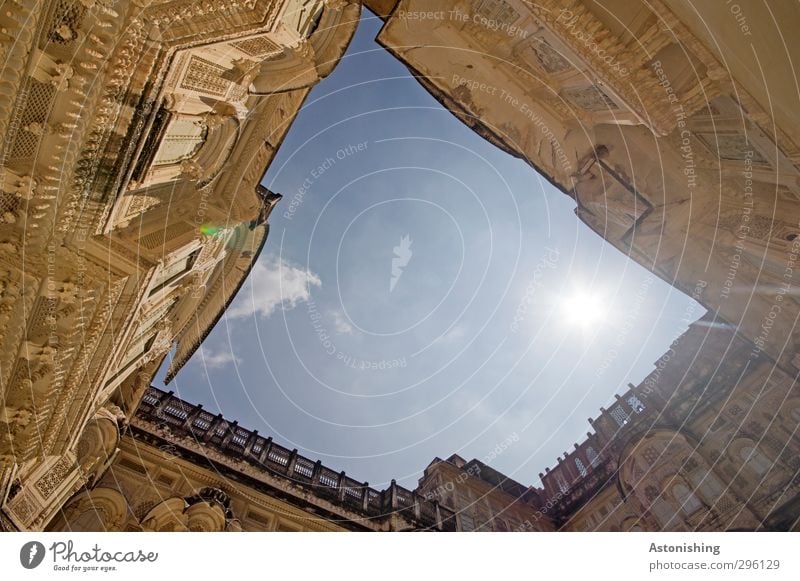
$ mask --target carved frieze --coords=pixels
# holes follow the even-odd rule
[[[74,467],[68,458],[61,458],[41,477],[36,481],[35,486],[37,490],[44,499],[48,499],[67,477]]]
[[[718,160],[733,161],[744,161],[750,159],[753,163],[766,164],[767,160],[755,145],[749,142],[746,135],[742,133],[715,132],[717,133],[697,133],[698,138]]]
[[[567,59],[544,38],[538,36],[533,38],[527,50],[535,59],[535,63],[546,72],[552,74],[562,73],[569,70],[573,69],[573,66]]]
[[[573,88],[567,88],[562,91],[562,95],[568,100],[577,106],[588,111],[609,111],[617,108],[616,104],[601,88],[596,85]]]
[[[223,77],[226,71],[225,68],[198,56],[193,55],[190,59],[187,69],[180,86],[186,89],[219,96],[224,96],[227,92],[230,82]]]
[[[11,510],[18,521],[24,525],[30,523],[39,509],[38,505],[28,493],[20,493],[8,504]]]
[[[265,35],[258,35],[260,36],[248,38],[230,43],[234,47],[251,57],[257,57],[262,58],[282,52],[282,48]]]
[[[15,31],[15,44],[2,48],[5,65],[0,74],[0,229],[0,389],[4,403],[0,420],[0,457],[24,461],[43,454],[60,457],[80,442],[80,428],[116,391],[127,393],[134,399],[117,401],[130,413],[142,391],[130,387],[148,382],[178,331],[164,319],[143,355],[130,369],[115,369],[123,346],[131,339],[152,273],[155,259],[166,242],[178,248],[200,235],[194,222],[198,193],[227,211],[232,196],[237,200],[234,219],[256,220],[261,203],[253,192],[218,190],[214,180],[218,173],[236,175],[239,188],[254,188],[275,148],[263,145],[267,133],[279,144],[305,93],[271,99],[282,107],[269,108],[267,118],[248,116],[248,87],[262,60],[283,54],[290,44],[314,66],[315,50],[296,33],[275,28],[284,6],[280,0],[211,0],[200,2],[149,0],[113,3],[102,0],[57,0],[34,12],[24,3],[10,2],[0,17],[2,28]],[[164,189],[165,197],[132,191],[131,199],[118,202],[142,152],[142,138],[161,99],[177,108],[186,105],[186,94],[200,103],[200,95],[213,103],[192,113],[215,136],[215,149],[202,150],[203,158],[183,164],[174,177],[186,193],[166,227],[150,228],[131,241],[120,235],[105,236],[108,218],[131,220],[147,214],[174,192]],[[26,471],[15,505],[6,508],[22,528],[42,525],[43,508],[25,503],[60,497],[71,467],[66,459],[46,473]],[[200,267],[212,270],[225,248],[211,239]],[[227,161],[243,126],[258,125],[233,163]],[[164,82],[174,54],[195,51],[180,67],[172,85]],[[195,278],[189,277],[165,295],[182,302]],[[125,372],[142,375],[128,381]],[[327,31],[334,45],[338,33]],[[19,272],[23,250],[25,273]],[[191,184],[202,176],[204,184]]]

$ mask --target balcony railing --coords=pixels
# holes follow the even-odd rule
[[[155,387],[150,387],[145,394],[137,412],[137,417],[146,421],[167,426],[172,434],[192,438],[197,444],[214,449],[235,460],[243,460],[269,473],[279,475],[308,490],[318,497],[373,521],[382,521],[394,514],[402,516],[412,529],[452,531],[457,530],[455,513],[393,482],[384,490],[378,490],[324,465],[319,461],[314,461],[276,443],[269,437],[263,437],[255,430],[247,430],[230,421],[206,411],[199,405],[193,405]]]

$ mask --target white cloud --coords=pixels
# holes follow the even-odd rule
[[[250,317],[256,314],[266,318],[279,309],[290,309],[310,298],[310,287],[322,285],[320,278],[311,271],[274,257],[257,263],[251,272],[247,283],[237,300],[226,313],[229,318],[241,318]]]
[[[329,314],[333,321],[333,325],[334,329],[337,334],[352,334],[354,330],[353,327],[344,315],[344,313],[340,310],[333,310],[329,312]]]
[[[210,369],[219,369],[231,363],[241,364],[241,359],[233,353],[230,349],[226,350],[214,351],[212,348],[201,346],[199,355],[201,364]]]
[[[437,341],[443,344],[451,344],[461,342],[462,339],[466,337],[466,328],[462,325],[455,325],[446,333],[438,338]]]

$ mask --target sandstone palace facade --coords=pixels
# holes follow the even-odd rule
[[[2,149],[0,249],[2,276],[0,359],[3,411],[0,421],[0,492],[6,524],[23,529],[42,528],[69,497],[96,480],[118,442],[120,427],[131,417],[167,351],[176,343],[175,370],[188,359],[219,317],[256,260],[268,232],[267,218],[278,198],[258,183],[310,88],[334,67],[355,30],[361,6],[344,2],[257,0],[170,1],[8,0],[2,6],[2,70],[0,74],[0,143]]]
[[[589,434],[541,475],[542,488],[518,483],[480,462],[453,456],[431,462],[415,491],[396,485],[380,490],[149,385],[169,350],[176,349],[169,378],[191,357],[243,284],[267,237],[269,214],[280,198],[259,183],[309,90],[336,67],[355,30],[363,7],[355,0],[3,0],[0,12],[0,431],[0,529],[21,530],[796,530],[800,524],[800,345],[797,260],[800,252],[800,122],[797,86],[786,74],[800,58],[800,45],[790,41],[800,22],[800,10],[794,3],[702,2],[683,0],[366,0],[365,5],[385,21],[377,40],[446,108],[485,139],[529,164],[575,201],[577,216],[608,242],[710,310],[674,343],[647,378],[590,421]]]

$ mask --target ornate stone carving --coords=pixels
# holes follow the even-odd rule
[[[219,127],[225,122],[228,117],[213,111],[206,113],[203,117],[203,124],[207,127],[209,131],[213,131]]]
[[[20,409],[7,405],[2,407],[2,413],[0,419],[5,426],[1,433],[2,438],[10,442],[13,436],[22,431],[31,423],[33,413],[26,409]]]
[[[725,133],[717,132],[715,133],[698,133],[697,136],[701,141],[717,158],[717,160],[742,161],[749,159],[754,163],[765,164],[767,161],[763,155],[753,144],[749,143],[747,137],[741,133]]]
[[[19,521],[26,524],[32,520],[38,510],[38,504],[32,499],[28,493],[21,493],[15,497],[13,501],[10,505],[12,511]]]
[[[35,486],[38,492],[46,499],[51,496],[66,478],[73,468],[73,463],[66,458],[62,458],[55,463],[43,476],[36,481]]]
[[[249,56],[262,58],[274,54],[278,54],[282,51],[281,47],[272,41],[265,35],[261,35],[257,37],[248,38],[243,40],[232,42],[231,45]]]
[[[607,111],[617,109],[617,104],[599,87],[595,85],[586,87],[564,89],[562,93],[564,97],[578,106],[589,111]]]
[[[187,70],[181,83],[181,87],[203,93],[206,93],[218,96],[225,96],[228,90],[229,82],[224,76],[226,72],[225,68],[198,56],[193,55],[190,60]]]
[[[260,67],[260,62],[242,58],[233,61],[233,69],[229,74],[231,80],[236,83],[247,87],[258,74]]]
[[[70,87],[70,81],[73,77],[75,75],[74,70],[69,64],[63,63],[58,63],[56,66],[55,71],[51,76],[50,83],[55,87],[57,91],[62,92],[68,90]]]
[[[555,49],[543,38],[539,37],[535,37],[530,44],[529,50],[534,54],[537,64],[548,73],[561,73],[573,68],[569,61]]]
[[[180,166],[181,174],[185,179],[196,182],[203,176],[203,169],[196,161],[189,159],[181,161]]]
[[[32,199],[36,196],[39,185],[36,179],[28,175],[18,176],[6,168],[0,168],[0,189],[5,192],[11,193],[15,195],[19,198],[27,201]]]

